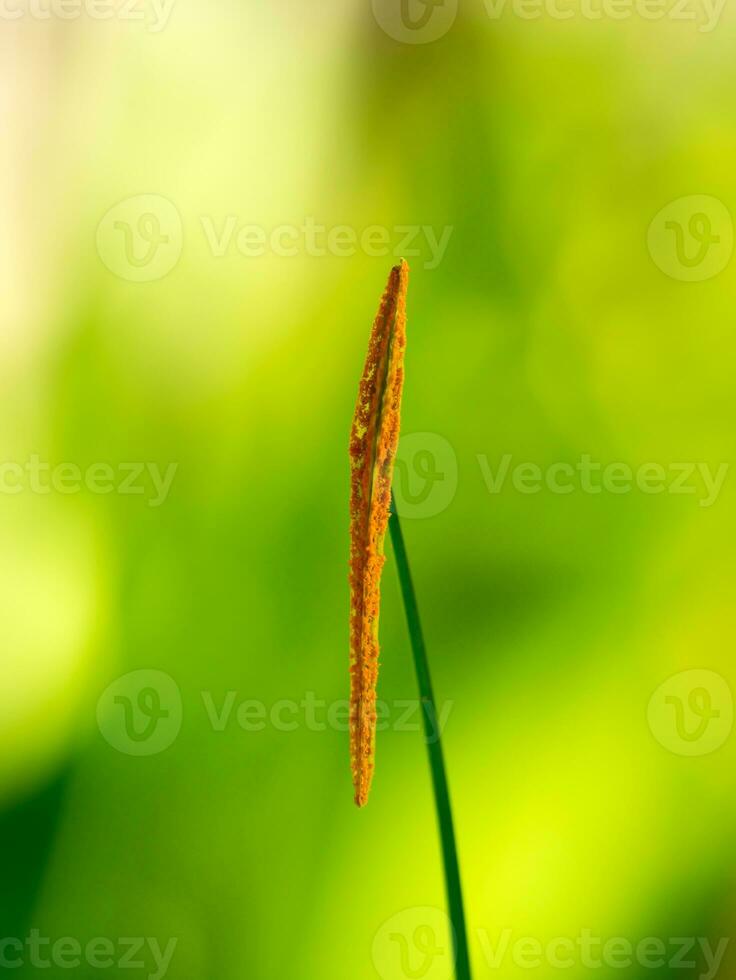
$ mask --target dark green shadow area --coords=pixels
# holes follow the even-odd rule
[[[24,797],[0,812],[0,866],[2,870],[2,888],[0,892],[0,936],[24,938],[33,926],[32,918],[59,823],[70,770],[65,769],[33,795]]]

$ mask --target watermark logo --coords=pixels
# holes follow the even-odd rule
[[[188,230],[189,239],[198,238],[212,259],[238,258],[256,260],[265,257],[351,258],[359,253],[371,258],[406,258],[416,267],[432,272],[443,261],[454,230],[453,226],[436,226],[425,224],[368,225],[361,227],[346,224],[328,225],[309,215],[297,223],[267,226],[251,223],[238,214],[223,215],[201,214]],[[97,227],[97,250],[103,262],[112,273],[127,281],[148,282],[161,279],[171,271],[180,259],[184,242],[183,218],[173,203],[158,195],[144,194],[120,202],[105,214]]]
[[[423,44],[435,41],[444,36],[454,24],[457,14],[458,0],[372,0],[372,4],[374,15],[380,27],[393,39],[400,42],[412,44]]]
[[[110,684],[98,701],[97,710],[98,725],[105,739],[114,748],[128,755],[143,756],[156,754],[168,748],[178,736],[182,725],[183,713],[181,693],[177,684],[168,674],[154,670],[139,670],[127,674]],[[191,707],[213,733],[231,735],[240,732],[251,735],[267,731],[290,733],[298,731],[347,733],[349,729],[350,707],[348,699],[327,700],[308,690],[300,699],[281,698],[271,703],[245,696],[237,690],[220,691],[201,690],[199,700]],[[425,711],[426,706],[419,698],[375,701],[376,731],[420,734],[426,744],[434,744],[444,731],[454,707],[454,701],[443,701],[431,712]]]
[[[451,503],[456,493],[458,480],[458,468],[456,454],[448,441],[438,434],[429,432],[420,432],[402,436],[398,445],[393,486],[398,513],[403,518],[427,518],[435,516],[446,509]]]
[[[104,264],[115,275],[130,282],[147,282],[162,279],[174,268],[180,257],[183,244],[182,219],[176,207],[168,200],[160,195],[143,194],[126,199],[108,210],[99,223],[96,236],[97,250]]]
[[[504,18],[516,18],[522,21],[536,21],[545,19],[564,22],[618,22],[638,19],[646,23],[665,20],[692,25],[699,33],[710,33],[718,26],[727,0],[482,0],[489,20],[498,21]],[[384,32],[397,41],[410,44],[422,44],[437,40],[451,29],[457,17],[457,0],[372,0],[374,15]]]
[[[701,508],[711,508],[719,500],[729,473],[730,464],[701,461],[645,462],[635,466],[623,461],[603,462],[584,452],[577,460],[547,462],[544,466],[529,460],[518,459],[509,453],[491,457],[487,454],[477,453],[478,473],[490,495],[515,492],[524,495],[548,493],[558,496],[574,494],[599,495],[625,495],[630,494],[688,496]],[[420,432],[401,436],[397,450],[393,488],[399,515],[406,518],[430,518],[446,510],[453,501],[458,485],[458,463],[454,448],[438,433]]]
[[[168,748],[176,739],[182,724],[182,701],[180,691],[175,681],[166,673],[156,670],[143,669],[127,673],[115,681],[102,693],[97,706],[97,721],[102,734],[109,744],[122,753],[134,756],[147,756],[157,754]]]
[[[681,672],[670,677],[653,694],[649,702],[647,713],[649,727],[658,742],[671,752],[685,756],[699,756],[713,752],[723,744],[731,733],[733,722],[733,699],[729,685],[721,675],[709,670],[695,669]]]
[[[399,912],[384,923],[375,936],[372,949],[373,961],[377,971],[383,980],[450,980],[454,973],[454,957],[452,939],[452,926],[446,914],[435,907],[414,907]]]
[[[686,282],[704,281],[718,275],[730,261],[733,251],[733,224],[731,214],[724,204],[715,197],[704,195],[692,195],[672,201],[659,211],[650,224],[647,237],[649,252],[656,265],[670,278]]]

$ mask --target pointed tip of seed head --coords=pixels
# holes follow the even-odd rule
[[[370,777],[366,783],[365,778],[360,778],[354,787],[354,804],[360,809],[364,808],[368,802],[370,791]]]

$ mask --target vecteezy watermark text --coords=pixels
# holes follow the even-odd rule
[[[645,937],[635,942],[625,937],[602,937],[586,927],[573,937],[558,936],[544,942],[535,937],[525,936],[514,939],[514,929],[504,928],[494,940],[486,929],[478,929],[478,936],[486,963],[492,969],[500,969],[509,957],[517,968],[534,970],[546,964],[555,969],[563,970],[578,967],[595,970],[602,967],[619,970],[630,969],[635,966],[651,970],[672,969],[702,970],[697,975],[700,980],[714,980],[717,974],[729,943],[729,938],[720,938],[714,948],[708,937]]]
[[[576,494],[597,495],[623,495],[630,494],[686,496],[705,509],[714,505],[720,496],[730,469],[729,462],[713,463],[688,461],[663,463],[646,461],[635,466],[622,461],[601,461],[584,452],[576,459],[552,461],[542,464],[516,457],[510,453],[494,455],[475,453],[478,469],[474,477],[482,480],[489,494],[516,493],[523,495],[550,493],[556,496]],[[454,447],[442,436],[431,432],[403,433],[398,445],[393,486],[399,513],[403,518],[422,519],[438,515],[450,506],[457,490],[460,470]]]
[[[142,669],[124,674],[108,685],[97,701],[98,727],[106,741],[119,751],[129,755],[144,756],[157,754],[168,748],[177,738],[183,722],[184,708],[180,687],[170,675],[160,670]],[[269,730],[287,733],[303,730],[314,732],[336,731],[341,733],[349,730],[350,706],[348,699],[326,700],[310,690],[298,699],[283,698],[270,702],[246,696],[235,690],[216,693],[210,690],[201,690],[200,701],[191,705],[213,732],[227,734],[240,731],[249,735]],[[421,733],[428,744],[436,742],[447,724],[454,702],[445,700],[433,710],[416,698],[387,700],[378,699],[375,704],[377,731]]]
[[[699,33],[712,32],[719,22],[726,0],[484,0],[489,19],[498,20],[506,13],[524,20],[537,20],[544,17],[554,20],[567,20],[578,17],[588,21],[613,20],[619,21],[637,18],[647,21],[669,20],[697,23]]]
[[[729,469],[729,463],[721,463],[715,471],[705,462],[671,462],[667,466],[652,462],[644,463],[635,468],[624,462],[601,463],[588,454],[582,454],[575,464],[567,462],[553,462],[545,468],[534,462],[519,462],[513,465],[513,454],[504,454],[495,466],[491,464],[486,455],[479,454],[477,458],[486,487],[491,494],[499,494],[510,479],[511,488],[522,494],[535,494],[545,489],[553,494],[564,495],[578,492],[594,495],[604,493],[627,494],[635,490],[645,494],[700,495],[698,502],[701,507],[710,507],[718,498]]]
[[[93,21],[108,21],[113,20],[142,24],[149,33],[159,33],[166,27],[176,0],[0,0],[0,20],[11,21],[26,19],[37,21],[59,20],[64,21],[72,21],[83,18]]]
[[[147,506],[158,507],[166,502],[178,467],[177,463],[169,463],[164,470],[155,462],[120,462],[115,465],[105,462],[95,462],[84,468],[70,462],[51,463],[43,460],[35,453],[23,462],[5,460],[0,463],[0,494],[14,495],[26,492],[42,495],[57,493],[67,495],[76,494],[84,490],[94,494],[148,495]]]
[[[687,937],[645,937],[603,936],[589,928],[581,928],[576,935],[560,935],[549,938],[519,934],[509,926],[496,932],[478,928],[468,938],[478,943],[486,968],[494,975],[494,971],[521,970],[538,971],[545,968],[574,972],[607,970],[628,971],[639,980],[643,971],[688,970],[687,975],[703,980],[716,980],[731,938]],[[408,980],[419,977],[435,980],[450,980],[455,975],[452,938],[453,928],[445,912],[432,907],[417,906],[404,909],[393,915],[380,926],[373,940],[373,962],[382,980]]]
[[[83,966],[90,967],[94,970],[131,969],[146,971],[146,980],[163,980],[167,973],[178,942],[176,938],[169,939],[163,948],[156,937],[122,937],[114,939],[106,937],[95,937],[81,943],[76,937],[66,936],[55,939],[41,935],[40,930],[33,928],[24,939],[16,937],[0,937],[0,970],[14,970],[26,967],[48,970],[51,966],[61,969],[78,969]]]
[[[267,226],[250,222],[237,214],[220,214],[201,214],[189,221],[188,241],[192,241],[196,234],[214,260],[232,257],[254,260],[267,256],[290,258],[299,256],[348,258],[360,253],[370,257],[404,257],[428,271],[436,269],[444,258],[453,230],[452,226],[434,226],[429,224],[361,225],[323,223],[308,215],[297,223]],[[175,204],[159,194],[140,194],[121,201],[106,212],[98,223],[96,234],[97,251],[104,265],[116,276],[129,282],[149,282],[161,279],[174,269],[180,259],[184,245],[184,222]]]
[[[347,699],[328,702],[309,691],[299,700],[281,699],[270,705],[256,699],[239,699],[236,691],[229,691],[217,703],[211,691],[203,691],[202,698],[208,719],[214,731],[223,732],[234,725],[248,732],[260,732],[269,727],[279,731],[288,732],[302,728],[320,733],[329,729],[339,732],[347,732],[349,728],[350,705]],[[396,699],[389,701],[377,699],[375,703],[377,731],[417,732],[423,729],[422,704],[418,699]],[[441,704],[437,713],[427,712],[426,740],[430,743],[435,743],[443,731],[453,706],[452,700]]]
[[[374,225],[358,228],[345,224],[330,226],[318,223],[313,217],[307,217],[299,224],[283,224],[268,228],[259,225],[243,223],[236,215],[228,215],[218,223],[212,216],[201,216],[201,225],[213,256],[217,258],[236,252],[247,258],[255,258],[270,254],[280,257],[294,257],[298,255],[349,257],[361,252],[370,257],[422,258],[422,267],[427,270],[436,269],[443,258],[453,230],[449,225],[436,229],[430,225],[395,225],[391,227]]]
[[[522,21],[537,21],[543,19],[573,23],[582,19],[589,22],[638,20],[654,22],[665,20],[690,24],[702,33],[712,32],[718,24],[725,6],[725,0],[482,0],[488,19],[496,22],[505,17],[514,17]],[[445,36],[452,28],[457,16],[459,0],[371,0],[375,19],[388,36],[402,43],[415,45],[431,43]],[[481,0],[475,1],[481,7]]]

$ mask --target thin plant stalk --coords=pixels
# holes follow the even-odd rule
[[[455,967],[457,980],[470,980],[471,976],[461,881],[449,791],[439,729],[437,712],[418,608],[403,536],[394,498],[392,493],[389,523],[389,527],[402,595],[420,696],[428,756],[432,779],[443,858],[449,914],[453,929],[453,939],[455,954]]]

